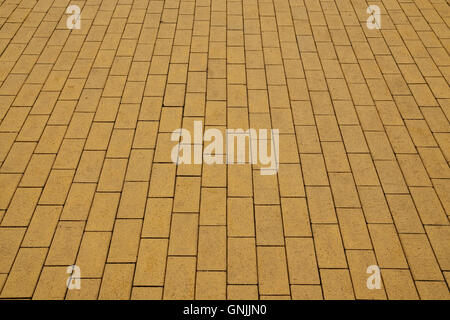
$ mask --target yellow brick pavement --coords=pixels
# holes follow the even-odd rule
[[[450,88],[450,8],[446,0],[79,0],[0,0],[0,299],[56,299],[450,299]],[[205,129],[279,129],[279,170],[277,175],[261,175],[261,163],[213,164],[173,164],[171,133],[180,127],[192,132],[199,121]],[[81,272],[81,289],[67,289],[68,267],[75,264]],[[371,265],[381,269],[380,286],[371,290],[367,284]],[[80,28],[68,29],[73,10],[65,11],[71,4],[80,7]],[[379,28],[367,24],[369,5],[380,7],[381,16],[373,16]],[[203,146],[193,139],[194,149]]]

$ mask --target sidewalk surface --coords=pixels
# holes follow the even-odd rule
[[[76,299],[450,299],[450,123],[450,8],[445,0],[165,0],[0,0],[0,298]],[[193,133],[194,121],[200,121],[205,129],[279,129],[279,174],[262,176],[259,164],[173,164],[171,133],[181,127]],[[368,5],[378,6],[382,14],[370,16]],[[73,9],[65,11],[71,4],[80,7],[81,17]],[[66,286],[72,266],[74,279]]]

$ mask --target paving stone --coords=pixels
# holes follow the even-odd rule
[[[161,300],[162,298],[163,287],[133,287],[131,296],[131,300]]]
[[[355,300],[349,272],[347,269],[321,269],[320,272],[323,283],[323,290],[324,298],[328,300]]]
[[[311,236],[311,228],[306,199],[302,198],[282,198],[281,201],[282,216],[283,220],[284,233],[286,237],[303,236]]]
[[[60,218],[62,220],[87,220],[87,219],[96,188],[96,184],[73,183],[70,190],[68,195],[66,201],[62,214]]]
[[[227,299],[230,300],[258,300],[258,290],[256,285],[228,285],[227,288]]]
[[[447,248],[449,243],[446,239],[448,239],[449,233],[449,226],[427,226],[425,228],[429,238],[431,245],[442,270],[448,269],[448,265],[449,261],[446,252],[448,252]]]
[[[174,206],[174,212],[199,212],[200,184],[200,179],[193,177],[178,177],[177,182],[175,187]]]
[[[0,297],[5,298],[31,298],[35,289],[41,270],[43,266],[46,254],[48,250],[47,248],[21,248],[19,251],[12,268],[1,293]]]
[[[199,226],[198,251],[198,255],[197,270],[211,271],[226,270],[226,230],[224,226]]]
[[[313,232],[313,236],[315,240],[315,244],[318,263],[320,268],[347,268],[347,263],[345,257],[344,250],[340,236],[338,226],[330,224],[329,225],[313,224],[312,226]]]
[[[141,229],[142,221],[139,219],[117,219],[115,223],[108,255],[108,263],[117,263],[136,262],[138,252],[139,242],[139,238]]]
[[[198,272],[197,274],[195,295],[196,299],[201,300],[226,300],[226,272]]]
[[[39,204],[64,204],[67,195],[72,181],[75,173],[74,170],[51,170],[49,177],[40,197]]]
[[[46,265],[62,265],[69,266],[74,264],[81,240],[84,228],[84,222],[72,221],[63,221],[58,223],[46,260]]]
[[[421,187],[411,188],[411,195],[413,199],[423,224],[440,224],[447,225],[448,221],[445,220],[445,216],[444,211],[440,202],[433,188]]]
[[[408,195],[387,195],[386,197],[398,232],[403,233],[423,233],[424,229],[418,214],[411,197]]]
[[[288,238],[286,241],[286,247],[290,284],[319,284],[319,274],[315,255],[313,239],[311,238]]]
[[[381,273],[383,278],[383,280],[388,298],[392,300],[415,300],[419,299],[419,297],[410,272],[409,270],[389,269],[382,269]]]
[[[99,294],[98,299],[103,300],[126,300],[130,299],[131,293],[132,281],[134,270],[134,264],[106,264],[102,283]]]
[[[147,202],[142,231],[142,237],[162,237],[167,238],[169,237],[171,218],[172,208],[172,204],[173,200],[170,198],[149,198]]]
[[[358,209],[348,209],[340,208],[336,210],[339,221],[340,229],[342,236],[345,249],[371,249],[372,247],[371,242],[362,210]]]
[[[323,296],[321,287],[317,285],[292,285],[291,288],[292,300],[323,300]]]
[[[172,217],[169,246],[169,255],[195,255],[197,252],[198,230],[198,214],[174,214]]]
[[[168,257],[167,261],[166,274],[163,299],[167,299],[172,300],[176,299],[183,300],[193,299],[195,290],[194,286],[195,280],[195,265],[196,261],[195,257]]]
[[[18,188],[12,199],[8,209],[5,214],[1,226],[28,226],[39,198],[41,194],[42,189],[38,188]]]
[[[168,239],[142,239],[140,245],[134,280],[134,285],[144,286],[160,286],[164,285],[165,272],[167,255]]]
[[[414,280],[443,280],[442,273],[439,269],[439,266],[434,255],[430,244],[427,238],[424,234],[401,234],[400,236],[401,242],[411,270]]]
[[[33,300],[63,300],[65,296],[67,288],[66,285],[68,275],[66,272],[67,267],[52,267],[44,266],[42,271],[40,277],[33,295]]]
[[[51,243],[61,212],[62,208],[61,206],[42,206],[38,205],[35,210],[32,218],[22,243],[22,247],[49,247]]]
[[[228,250],[227,260],[228,280],[230,284],[256,284],[257,282],[256,246],[254,238],[229,238],[227,250]]]
[[[255,231],[254,214],[253,203],[251,198],[228,198],[227,207],[227,218],[228,234],[230,237],[234,237],[255,236]],[[201,220],[202,222],[202,215]]]
[[[117,208],[118,208],[120,195],[117,193],[95,193],[93,201],[86,226],[86,231],[112,231],[113,229]]]
[[[286,256],[284,247],[258,247],[257,249],[259,284],[260,282],[260,294],[289,294],[289,287],[288,274],[286,262]]]
[[[405,256],[404,256],[400,241],[394,227],[394,225],[390,224],[369,224],[368,227],[369,231],[375,251],[378,263],[380,268],[405,268],[407,265]]]
[[[0,228],[0,237],[2,240],[1,244],[0,249],[2,260],[1,259],[0,269],[2,273],[9,273],[10,270],[20,246],[20,244],[23,238],[25,230],[24,228]]]
[[[445,282],[437,282],[421,281],[417,281],[416,284],[420,296],[422,300],[448,300],[449,298],[449,292],[447,287],[446,286]]]
[[[111,233],[107,232],[84,232],[77,258],[76,264],[80,269],[82,274],[81,275],[84,282],[84,278],[98,278],[102,276],[106,260],[111,237]]]
[[[35,154],[31,158],[27,168],[21,181],[20,186],[27,187],[44,187],[50,172],[55,159],[55,155],[39,154]]]

